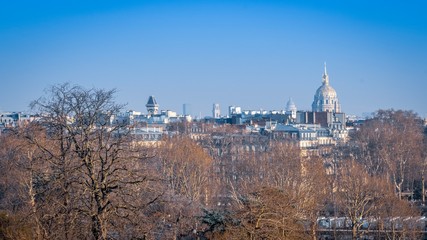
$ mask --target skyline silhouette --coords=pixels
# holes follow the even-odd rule
[[[220,104],[222,112],[226,112],[228,106],[235,105],[247,109],[284,110],[290,96],[300,110],[310,110],[316,89],[322,84],[323,64],[327,61],[330,83],[338,93],[343,113],[360,115],[380,109],[390,108],[412,110],[425,118],[427,97],[423,90],[427,88],[427,17],[423,12],[427,4],[421,1],[406,3],[391,0],[385,4],[368,1],[347,2],[335,1],[285,1],[161,1],[107,1],[99,2],[71,1],[3,2],[0,11],[0,79],[2,86],[0,97],[0,111],[26,111],[30,102],[44,94],[42,90],[54,84],[68,82],[83,86],[118,90],[116,102],[128,104],[126,108],[145,112],[145,104],[150,95],[155,95],[161,109],[181,112],[183,103],[191,105],[193,115],[211,115],[213,102]]]

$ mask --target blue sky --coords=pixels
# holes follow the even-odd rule
[[[155,96],[161,108],[182,112],[182,103],[190,104],[193,115],[211,115],[212,103],[219,103],[224,113],[229,105],[239,105],[244,109],[284,109],[290,96],[300,110],[310,110],[315,91],[320,86],[324,63],[326,60],[331,84],[337,91],[344,113],[361,115],[366,112],[389,108],[412,110],[427,118],[427,28],[426,3],[422,1],[255,1],[115,1],[109,0],[99,1],[12,1],[0,0],[0,111],[26,111],[30,101],[44,95],[43,90],[52,84],[69,82],[87,87],[117,88],[117,102],[128,104],[126,108],[145,112],[145,104],[150,94]]]

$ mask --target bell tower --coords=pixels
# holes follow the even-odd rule
[[[150,96],[146,105],[147,111],[149,115],[158,114],[159,105],[158,105],[156,100],[154,96]]]

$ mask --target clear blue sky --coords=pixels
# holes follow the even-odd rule
[[[161,109],[182,112],[182,103],[191,104],[193,115],[211,115],[212,103],[219,103],[224,113],[229,105],[239,105],[244,109],[283,109],[290,96],[300,110],[310,110],[314,93],[321,83],[323,63],[327,62],[331,85],[336,89],[344,112],[357,115],[383,108],[414,110],[423,117],[427,116],[427,1],[376,1],[370,0],[338,1],[267,1],[148,1],[114,0],[14,1],[0,0],[0,111],[26,111],[30,101],[44,94],[43,89],[55,83],[69,82],[87,87],[118,88],[117,102],[129,104],[126,108],[145,112],[145,104],[150,94],[156,97]]]

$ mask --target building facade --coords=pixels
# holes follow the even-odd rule
[[[213,113],[213,118],[217,119],[221,117],[220,109],[220,105],[218,104],[213,104],[212,115]]]

